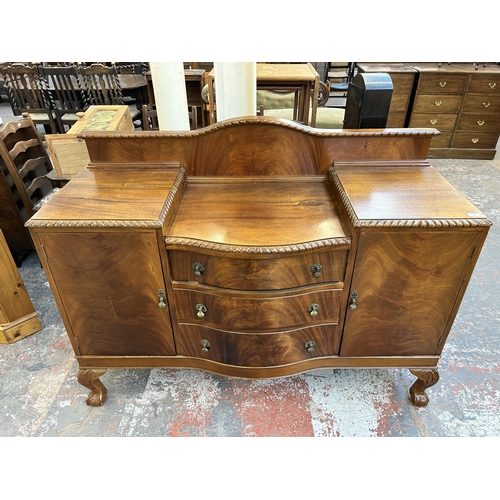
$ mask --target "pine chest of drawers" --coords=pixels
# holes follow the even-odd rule
[[[191,132],[83,133],[92,161],[27,223],[31,233],[79,363],[78,382],[92,390],[86,403],[97,406],[105,402],[106,390],[99,378],[107,369],[169,367],[202,369],[229,376],[249,378],[281,377],[319,368],[380,367],[408,367],[417,378],[409,393],[413,403],[422,407],[429,401],[425,389],[438,382],[437,364],[491,222],[447,182],[425,160],[434,130],[320,131],[275,118],[246,117]]]

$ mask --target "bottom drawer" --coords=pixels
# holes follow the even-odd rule
[[[499,137],[498,133],[488,133],[486,134],[470,132],[457,132],[454,137],[452,142],[451,147],[458,148],[469,148],[488,149],[495,148]]]
[[[176,339],[177,351],[179,355],[198,357],[230,365],[255,367],[266,366],[279,366],[313,358],[336,355],[339,351],[340,340],[336,323],[334,324],[322,325],[288,332],[263,334],[240,334],[218,330],[191,324],[178,324],[178,334]]]

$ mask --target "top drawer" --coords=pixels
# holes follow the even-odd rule
[[[489,94],[495,94],[500,95],[500,75],[492,75],[488,76],[480,75],[472,75],[471,80],[469,87],[468,93]]]
[[[347,260],[347,250],[317,252],[305,255],[260,257],[262,256],[229,257],[178,250],[168,250],[172,277],[173,281],[189,281],[221,288],[240,290],[276,290],[329,282],[343,282]]]
[[[389,73],[393,84],[393,94],[399,94],[403,93],[406,94],[410,94],[412,90],[414,78],[414,73]]]
[[[460,95],[464,93],[468,79],[467,75],[448,74],[420,73],[417,92],[421,94],[456,94]]]

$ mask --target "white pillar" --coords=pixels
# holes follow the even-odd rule
[[[155,99],[159,128],[161,130],[190,130],[187,102],[187,98],[183,62],[151,62],[150,66],[152,81],[154,89]]]
[[[242,116],[256,116],[256,62],[215,62],[214,67],[215,97],[217,113],[217,121],[221,121],[227,119]]]

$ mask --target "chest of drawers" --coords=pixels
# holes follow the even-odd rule
[[[429,401],[425,389],[438,381],[437,363],[491,223],[425,161],[433,130],[319,132],[284,120],[252,117],[216,125],[194,132],[85,133],[91,162],[27,223],[31,233],[79,363],[78,382],[92,390],[86,403],[100,406],[107,394],[99,378],[109,368],[171,367],[204,369],[223,375],[248,378],[280,377],[318,368],[381,367],[407,367],[418,377],[409,394],[414,404],[424,406]]]
[[[406,117],[402,126],[402,120],[389,117],[388,127],[407,126],[414,128],[432,127],[438,129],[442,134],[432,139],[429,151],[429,158],[453,158],[490,159],[494,158],[500,133],[500,66],[493,63],[475,65],[471,63],[453,63],[449,64],[425,63],[360,63],[360,70],[372,72],[376,70],[388,72],[394,83],[393,103],[391,103],[391,112],[401,109],[398,104],[402,99],[398,95],[399,80],[404,75],[414,75],[414,85],[410,88],[406,87],[401,91],[407,98]]]

